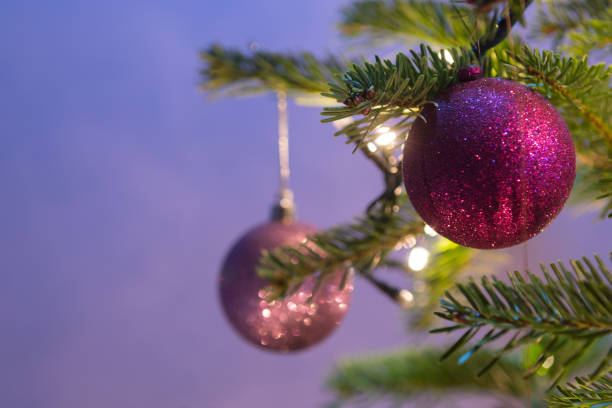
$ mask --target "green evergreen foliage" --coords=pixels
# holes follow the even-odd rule
[[[368,36],[375,40],[386,41],[395,39],[407,42],[412,42],[416,39],[436,45],[447,47],[458,47],[469,43],[474,34],[474,30],[469,28],[475,26],[476,18],[472,8],[460,3],[451,4],[447,2],[410,0],[406,1],[397,0],[391,1],[367,0],[351,3],[341,10],[342,17],[340,28],[343,34],[352,37],[359,37]]]
[[[200,57],[205,63],[205,67],[201,70],[202,78],[201,86],[204,90],[215,91],[224,91],[234,95],[238,95],[275,90],[283,90],[296,93],[313,93],[318,94],[327,90],[326,83],[332,78],[335,73],[339,73],[346,69],[343,62],[331,56],[323,60],[317,59],[314,55],[305,52],[294,55],[287,55],[259,50],[248,53],[244,53],[232,48],[226,48],[220,45],[212,45],[200,53]]]
[[[508,274],[509,284],[497,278],[482,277],[480,285],[472,280],[466,284],[458,284],[457,288],[462,296],[459,300],[447,291],[441,302],[443,312],[435,312],[439,317],[451,321],[454,325],[431,330],[436,333],[466,329],[461,337],[447,352],[443,358],[450,356],[457,349],[467,344],[483,329],[488,330],[475,345],[458,359],[461,364],[484,346],[507,335],[513,335],[489,365],[482,367],[485,373],[501,356],[522,345],[541,342],[545,345],[526,374],[532,375],[550,356],[568,346],[576,351],[558,366],[564,369],[558,376],[557,381],[564,375],[569,367],[579,359],[598,338],[608,337],[612,331],[612,275],[600,258],[596,256],[594,262],[585,257],[581,260],[570,262],[571,270],[562,263],[550,264],[550,270],[542,265],[543,279],[529,272],[524,275],[516,272]],[[612,368],[609,354],[601,359],[601,363],[593,375],[598,376]]]
[[[373,260],[392,250],[408,236],[423,233],[424,223],[414,213],[406,198],[402,198],[396,211],[381,215],[370,215],[356,219],[354,223],[341,226],[310,236],[307,241],[297,246],[284,246],[264,253],[257,269],[259,275],[271,281],[270,293],[272,297],[286,295],[289,290],[302,282],[306,277],[316,274],[317,279],[322,279],[325,274],[342,268],[349,264],[361,272],[368,272]]]
[[[339,83],[332,84],[329,95],[341,103],[371,88],[375,91],[375,97],[356,106],[348,106],[324,108],[322,114],[329,117],[324,122],[333,121],[360,114],[367,107],[373,107],[367,116],[339,132],[345,134],[359,145],[366,142],[376,126],[398,117],[404,118],[405,122],[417,116],[421,107],[444,89],[455,84],[458,68],[478,62],[474,54],[466,49],[449,49],[453,62],[447,61],[446,57],[422,45],[419,52],[412,52],[410,57],[400,53],[394,61],[376,59],[375,63],[354,64]],[[495,61],[485,66],[485,72],[493,71],[498,75],[526,84],[550,99],[570,123],[578,123],[582,126],[586,125],[591,128],[577,134],[578,142],[584,137],[590,144],[590,150],[606,152],[605,146],[612,146],[612,132],[610,128],[610,116],[607,102],[611,95],[609,84],[612,68],[602,63],[590,66],[586,58],[570,58],[548,51],[541,51],[524,46],[514,50],[501,49],[495,52]]]
[[[580,55],[599,50],[605,51],[609,54],[612,50],[612,6],[610,6],[595,18],[589,20],[583,24],[583,30],[569,33],[569,44],[564,49],[571,53]]]
[[[611,40],[612,29],[610,17],[612,10],[612,2],[608,0],[591,0],[587,1],[575,0],[564,0],[560,1],[552,1],[538,11],[537,20],[534,25],[535,35],[541,38],[553,37],[555,47],[562,44],[570,53],[581,55],[598,48],[604,48],[612,46]]]
[[[385,398],[400,402],[421,393],[461,388],[489,390],[508,395],[542,397],[545,385],[555,385],[568,375],[581,375],[588,369],[590,375],[561,386],[548,398],[551,407],[611,407],[612,371],[612,277],[599,257],[542,267],[542,275],[510,273],[507,281],[486,275],[478,282],[464,279],[480,252],[440,240],[426,269],[415,274],[393,256],[408,239],[425,239],[423,222],[414,212],[401,188],[400,146],[421,109],[439,93],[456,82],[457,71],[466,65],[481,64],[484,75],[502,77],[525,84],[549,99],[567,122],[576,146],[578,175],[572,199],[588,203],[598,198],[603,205],[602,214],[612,217],[612,116],[610,111],[612,66],[588,62],[586,52],[612,52],[612,6],[609,0],[566,0],[533,2],[539,9],[533,22],[523,16],[532,0],[479,1],[476,8],[466,2],[425,0],[358,0],[342,8],[340,28],[345,37],[362,39],[369,45],[388,40],[414,45],[415,39],[426,43],[389,59],[363,59],[321,58],[309,53],[286,54],[255,49],[245,52],[215,44],[202,52],[202,88],[208,92],[233,96],[270,91],[287,91],[290,96],[316,95],[329,106],[322,109],[323,123],[349,119],[349,123],[335,133],[372,162],[384,177],[384,189],[353,222],[313,235],[300,247],[282,247],[263,254],[257,272],[271,281],[270,298],[286,295],[309,275],[320,280],[331,271],[350,266],[384,293],[397,301],[399,291],[373,274],[382,266],[404,271],[409,279],[422,286],[409,310],[413,330],[431,324],[434,310],[439,317],[454,323],[433,331],[462,334],[443,355],[434,349],[411,351],[341,364],[328,381],[338,397],[338,404],[360,402],[366,405]],[[518,21],[528,29],[528,36],[551,40],[559,51],[535,50],[509,31]],[[400,136],[397,145],[370,150],[380,126],[389,126]],[[513,350],[524,349],[522,364]],[[496,352],[487,347],[493,342],[502,343]],[[447,358],[462,349],[459,360]]]
[[[434,391],[440,392],[465,391],[484,391],[518,397],[526,396],[531,383],[523,379],[523,368],[517,356],[507,356],[500,360],[498,365],[485,375],[480,376],[476,375],[481,365],[493,358],[493,354],[485,352],[471,360],[463,366],[459,366],[452,362],[438,362],[442,351],[434,348],[418,348],[404,350],[379,356],[353,358],[342,361],[338,364],[328,378],[327,385],[337,395],[336,407],[357,402],[362,404],[378,402],[382,400],[401,401],[409,397]]]
[[[400,132],[410,126],[413,119],[417,117],[424,104],[432,100],[434,96],[455,83],[458,69],[478,62],[474,53],[466,48],[448,50],[452,57],[453,63],[444,52],[439,53],[422,44],[418,51],[411,51],[409,56],[402,53],[397,54],[395,61],[376,59],[375,63],[366,62],[361,65],[353,64],[350,70],[346,71],[343,77],[330,85],[330,92],[322,94],[343,103],[371,89],[373,93],[373,97],[354,106],[325,107],[321,115],[328,116],[322,122],[330,122],[362,114],[366,108],[369,113],[340,130],[336,135],[344,134],[359,147],[372,140],[374,130],[380,125],[394,120],[393,127]]]
[[[573,407],[580,408],[599,408],[612,406],[612,375],[606,375],[595,382],[583,377],[579,377],[575,379],[575,383],[557,387],[557,394],[552,395],[549,402],[551,408]]]

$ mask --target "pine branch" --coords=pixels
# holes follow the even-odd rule
[[[584,55],[596,50],[600,49],[609,53],[612,52],[612,4],[606,10],[597,15],[597,17],[589,19],[582,24],[581,30],[570,32],[568,36],[568,45],[562,48],[572,54]]]
[[[596,408],[612,406],[612,375],[608,374],[593,382],[586,378],[582,377],[577,377],[574,384],[571,383],[557,387],[557,393],[551,396],[549,400],[551,408],[574,407]]]
[[[498,354],[500,356],[522,345],[541,342],[545,345],[542,352],[527,374],[530,375],[544,363],[547,358],[565,347],[571,339],[574,354],[559,365],[565,368],[560,374],[556,382],[566,373],[568,368],[584,354],[597,338],[608,336],[612,331],[612,275],[599,257],[595,256],[595,263],[584,257],[581,261],[571,261],[572,273],[562,263],[550,264],[553,274],[542,264],[543,280],[528,272],[526,277],[516,272],[509,274],[509,284],[495,278],[482,277],[480,286],[473,281],[466,285],[458,284],[457,288],[466,300],[458,300],[449,293],[441,301],[444,311],[435,313],[444,319],[454,322],[453,326],[436,329],[431,332],[447,332],[466,328],[465,334],[445,353],[445,358],[467,343],[483,328],[489,328],[488,332],[466,353],[458,361],[463,363],[482,347],[510,333],[515,333]],[[494,364],[495,360],[483,368],[483,373]]]
[[[382,0],[366,0],[352,3],[341,10],[342,18],[340,25],[343,34],[349,36],[368,36],[374,39],[382,39],[386,40],[397,38],[412,42],[416,37],[420,40],[446,47],[460,46],[469,43],[472,33],[470,27],[475,27],[475,20],[472,8],[459,4],[452,4],[435,1],[399,0],[388,1]]]
[[[309,53],[303,53],[296,56],[260,51],[249,54],[215,45],[200,54],[201,59],[207,64],[201,72],[203,81],[201,85],[203,89],[241,95],[272,90],[280,90],[292,92],[298,101],[310,103],[328,99],[320,96],[321,92],[327,89],[329,80],[344,69],[344,63],[330,57],[325,60],[319,60]],[[394,190],[398,184],[397,163],[393,163],[387,158],[378,153],[374,153],[364,148],[362,150],[367,158],[379,168],[385,177],[386,190],[381,198],[388,198],[389,189]]]
[[[358,270],[370,267],[373,259],[394,249],[406,236],[423,233],[424,223],[412,213],[407,197],[399,201],[397,210],[389,214],[357,218],[353,224],[337,227],[310,237],[297,247],[287,246],[264,252],[257,268],[258,274],[271,282],[270,291],[270,298],[285,296],[292,288],[296,287],[308,276],[316,274],[320,278],[329,272],[347,267],[350,264]]]
[[[478,62],[474,54],[466,49],[453,49],[449,51],[454,62],[449,61],[444,53],[439,53],[423,45],[417,52],[411,51],[409,57],[399,52],[394,62],[377,58],[374,64],[366,62],[362,65],[352,65],[351,69],[335,82],[330,84],[330,92],[322,95],[331,97],[342,103],[346,103],[350,106],[332,107],[324,108],[322,115],[329,116],[321,122],[331,122],[366,112],[365,117],[340,130],[336,135],[344,134],[359,148],[373,139],[373,131],[377,126],[389,121],[396,120],[392,125],[395,130],[399,132],[410,126],[410,121],[418,115],[422,106],[443,90],[455,84],[458,68]],[[356,105],[349,103],[357,96],[371,91],[371,97]]]
[[[372,131],[381,124],[397,120],[395,127],[399,130],[407,128],[411,119],[418,116],[421,107],[442,91],[455,83],[458,68],[477,62],[474,53],[464,49],[450,49],[454,62],[450,62],[428,47],[422,46],[418,52],[412,51],[409,57],[400,53],[394,62],[377,58],[374,64],[355,65],[324,94],[344,103],[366,92],[370,92],[374,95],[354,106],[328,107],[323,110],[322,114],[329,117],[322,122],[329,122],[366,112],[365,117],[340,130],[337,134],[346,134],[351,142],[355,142],[358,147],[372,140]],[[612,135],[608,103],[611,93],[609,84],[612,68],[602,64],[589,66],[587,58],[569,58],[547,51],[539,51],[525,46],[515,51],[500,50],[485,62],[492,65],[485,72],[492,70],[497,74],[527,84],[550,98],[553,103],[569,121],[584,128],[586,123],[591,131],[578,131],[577,136],[586,154],[592,154],[593,149],[601,157],[606,157],[607,146],[612,145]]]
[[[274,90],[283,90],[295,93],[306,94],[319,94],[327,90],[327,84],[335,74],[339,73],[346,69],[344,63],[337,59],[330,56],[322,60],[308,53],[302,53],[295,55],[289,54],[285,55],[266,51],[255,51],[249,54],[241,52],[235,49],[225,48],[219,45],[214,45],[200,53],[200,58],[205,62],[205,67],[201,70],[202,80],[201,87],[206,90],[231,92],[239,94],[244,94]]]
[[[478,368],[494,357],[491,353],[484,352],[462,367],[450,362],[437,363],[442,351],[431,348],[401,351],[385,355],[341,361],[327,379],[328,388],[336,394],[338,406],[357,400],[369,399],[373,400],[381,398],[403,400],[414,395],[430,392],[475,391],[489,391],[512,396],[523,396],[527,393],[528,383],[522,377],[523,368],[514,358],[505,357],[500,360],[498,365],[483,376],[477,377]]]
[[[612,67],[602,63],[590,66],[587,57],[578,58],[561,56],[550,51],[540,51],[524,46],[519,54],[513,57],[507,53],[503,59],[507,66],[506,77],[517,78],[522,82],[532,85],[535,90],[552,99],[553,103],[558,109],[562,109],[568,113],[573,112],[579,115],[582,119],[584,124],[591,126],[597,133],[597,137],[591,137],[591,141],[603,140],[612,150],[612,133],[608,111],[607,102],[612,95],[609,85],[612,72]]]
[[[282,90],[298,94],[296,98],[304,102],[304,97],[300,98],[300,94],[311,95],[307,102],[312,102],[312,96],[316,95],[319,99],[327,99],[320,96],[321,92],[326,89],[328,81],[344,69],[343,63],[331,57],[324,60],[319,60],[309,53],[303,53],[299,55],[286,55],[262,51],[257,51],[249,54],[215,45],[200,54],[201,59],[207,64],[201,72],[203,78],[202,89],[237,94],[244,94],[274,90]],[[401,177],[398,172],[396,164],[391,162],[389,158],[379,153],[373,153],[366,149],[362,149],[366,157],[376,165],[385,177],[385,192],[371,206],[371,210],[382,201],[391,202],[389,195],[395,196],[394,191],[401,182]]]
[[[552,36],[556,47],[570,36],[583,33],[590,30],[591,22],[594,19],[598,19],[606,14],[612,4],[609,0],[567,0],[550,2],[547,8],[539,8],[534,29],[536,36],[541,37],[548,37]]]

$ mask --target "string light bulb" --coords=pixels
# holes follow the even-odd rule
[[[546,359],[542,365],[542,368],[547,369],[551,368],[553,365],[555,361],[553,354]]]
[[[394,132],[388,127],[382,126],[378,128],[377,127],[376,132],[378,135],[374,141],[377,146],[385,146],[391,144],[395,140],[397,136],[395,132]]]
[[[440,52],[440,56],[447,62],[451,64],[453,64],[454,63],[454,59],[450,51],[446,49]]]
[[[389,127],[384,126],[380,126],[376,128],[375,132],[377,135],[373,142],[368,142],[366,146],[371,153],[373,153],[377,151],[379,147],[384,147],[392,143],[397,137],[396,133],[392,131]]]
[[[425,225],[424,229],[424,233],[429,236],[434,237],[438,235],[436,231],[430,226],[429,225]]]
[[[410,252],[408,256],[408,267],[414,271],[419,271],[423,270],[429,261],[430,253],[427,249],[423,247],[418,246],[413,248]]]
[[[397,302],[401,305],[400,306],[407,308],[412,306],[414,302],[414,296],[410,291],[406,289],[403,289],[398,292],[397,298]]]

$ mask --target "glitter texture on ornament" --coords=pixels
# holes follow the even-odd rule
[[[413,205],[425,222],[441,235],[464,246],[486,249],[509,247],[530,239],[543,230],[561,211],[570,193],[575,177],[575,151],[569,130],[562,117],[544,97],[520,84],[503,79],[483,78],[453,86],[435,98],[435,104],[427,104],[422,113],[426,121],[416,120],[405,144],[403,170],[406,189]]]
[[[284,352],[300,350],[319,342],[328,336],[341,322],[347,311],[353,289],[352,272],[341,291],[340,287],[345,270],[340,270],[330,274],[323,279],[313,298],[309,301],[315,286],[315,278],[309,276],[292,295],[279,300],[266,302],[264,289],[269,283],[257,275],[255,269],[263,248],[270,250],[283,245],[296,245],[304,241],[307,235],[316,233],[317,229],[306,224],[294,221],[287,223],[275,221],[254,228],[245,234],[231,249],[223,265],[220,282],[220,295],[223,309],[228,319],[240,335],[251,343],[269,350]]]

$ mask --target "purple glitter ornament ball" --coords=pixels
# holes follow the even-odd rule
[[[541,232],[560,212],[570,193],[575,177],[575,150],[568,127],[556,109],[542,96],[520,84],[503,79],[483,78],[453,86],[435,98],[436,105],[428,104],[421,113],[426,120],[416,119],[404,147],[403,166],[405,187],[413,205],[424,221],[441,235],[464,246],[483,249],[504,248],[524,242]]]
[[[269,283],[257,275],[255,269],[263,249],[270,250],[283,245],[296,245],[304,241],[307,235],[317,232],[315,228],[304,223],[293,221],[289,223],[274,221],[256,227],[245,234],[232,248],[226,258],[222,269],[220,281],[220,297],[225,314],[239,334],[253,344],[271,350],[283,352],[294,351],[308,347],[324,339],[339,325],[347,311],[353,289],[352,274],[348,278],[342,290],[340,286],[344,274],[343,270],[332,273],[324,278],[313,299],[308,302],[315,285],[315,278],[308,277],[294,294],[283,299],[270,302],[265,301],[264,287]]]

